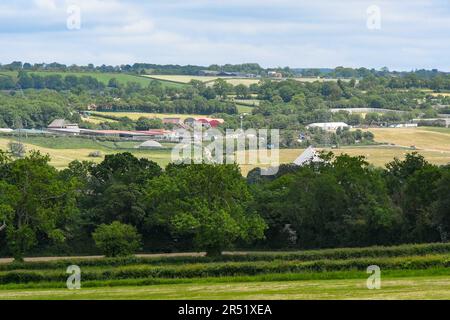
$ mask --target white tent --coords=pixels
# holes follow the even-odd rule
[[[144,148],[150,149],[163,148],[163,146],[159,143],[156,141],[152,140],[148,140],[137,146],[136,148],[141,149],[146,149]]]
[[[293,163],[296,165],[301,166],[310,164],[312,162],[321,162],[323,161],[319,156],[318,152],[311,146],[303,152]]]

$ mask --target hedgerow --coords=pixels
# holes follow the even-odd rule
[[[252,276],[264,274],[300,273],[309,272],[324,272],[364,270],[371,265],[377,265],[383,270],[415,270],[435,268],[450,268],[450,255],[426,255],[424,256],[388,257],[378,258],[359,258],[343,260],[290,261],[277,260],[273,261],[261,261],[257,263],[253,261],[239,262],[219,262],[178,265],[133,265],[118,267],[112,267],[107,269],[94,267],[82,269],[82,281],[132,279],[149,278],[166,278],[170,279],[187,278],[221,277],[232,276]],[[39,282],[65,282],[68,276],[63,268],[48,270],[18,270],[0,272],[0,284]]]
[[[150,265],[170,265],[223,262],[267,262],[280,260],[285,261],[295,261],[302,262],[320,260],[340,260],[360,258],[377,258],[388,257],[421,256],[431,254],[450,254],[450,243],[436,243],[434,244],[416,244],[387,247],[346,248],[336,249],[313,250],[293,252],[262,252],[225,254],[219,257],[193,256],[149,257],[137,257],[133,256],[129,257],[94,259],[66,259],[57,261],[45,262],[28,262],[22,263],[0,264],[0,271],[23,270],[47,270],[51,269],[64,268],[70,265],[77,265],[81,267],[114,267],[143,264]]]

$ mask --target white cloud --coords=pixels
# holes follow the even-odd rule
[[[67,64],[76,63],[116,64],[140,62],[194,64],[258,62],[266,66],[319,67],[333,67],[339,65],[376,67],[385,65],[392,69],[432,66],[448,70],[450,64],[448,35],[450,31],[448,2],[441,0],[414,0],[410,1],[366,0],[333,1],[279,0],[155,0],[146,2],[129,0],[20,0],[0,5],[0,64],[16,60],[38,62],[60,61]],[[371,31],[366,28],[366,8],[372,4],[380,5],[382,15],[382,30]],[[82,17],[82,29],[77,31],[66,30],[67,8],[71,4],[80,5]]]
[[[39,8],[42,9],[52,10],[56,10],[57,8],[57,6],[55,0],[34,0],[35,5]]]

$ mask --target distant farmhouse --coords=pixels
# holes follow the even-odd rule
[[[79,135],[80,133],[80,129],[78,125],[79,124],[68,123],[66,120],[62,119],[57,119],[48,125],[47,130],[50,132],[62,133],[70,135]]]
[[[230,72],[218,71],[206,70],[202,70],[197,73],[201,76],[221,77],[230,77],[249,78],[255,78],[259,77],[258,75],[254,74],[245,73],[237,72]]]
[[[223,119],[217,118],[210,118],[204,117],[206,118],[187,118],[184,120],[184,124],[189,125],[187,126],[193,127],[197,124],[199,124],[207,128],[215,128],[224,123],[225,122]]]
[[[283,77],[282,73],[274,71],[269,71],[268,74],[269,77],[274,78],[283,78]]]
[[[170,124],[179,125],[183,123],[182,119],[180,118],[163,118],[162,120],[163,124]]]
[[[100,130],[80,129],[78,124],[69,123],[63,119],[55,119],[47,128],[47,132],[64,135],[76,135],[106,137],[112,137],[123,138],[133,140],[141,140],[146,141],[150,138],[155,140],[166,141],[179,141],[180,135],[175,131],[160,129],[152,129],[145,131],[110,130]]]
[[[313,123],[308,125],[307,128],[320,128],[326,131],[335,131],[340,128],[341,129],[347,128],[351,128],[349,125],[343,122],[326,122],[324,123]]]

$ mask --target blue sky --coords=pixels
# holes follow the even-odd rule
[[[139,62],[166,64],[194,64],[203,65],[233,63],[256,62],[266,67],[284,66],[297,67],[334,67],[339,66],[379,68],[385,66],[397,70],[407,70],[423,68],[450,71],[450,0],[394,0],[386,1],[343,0],[185,0],[15,0],[0,2],[0,63],[8,63],[14,60],[28,61],[34,63],[55,61],[68,64],[121,64]],[[69,30],[66,25],[68,5],[77,5],[81,11],[81,30]],[[380,9],[380,29],[368,29],[367,24],[367,9],[374,4]]]

